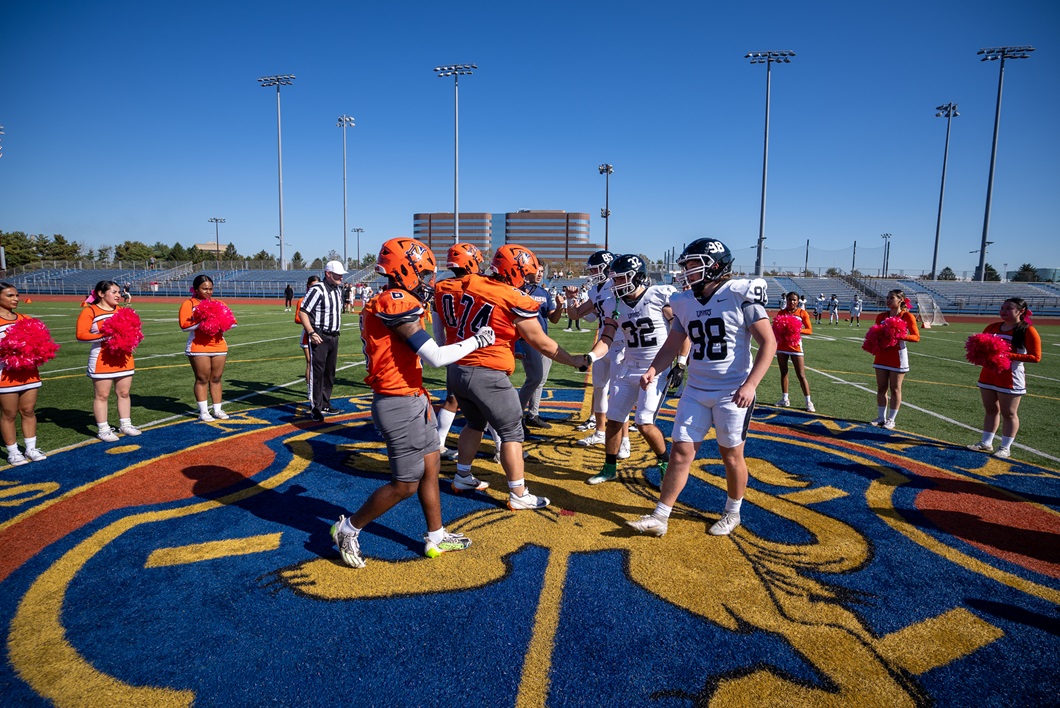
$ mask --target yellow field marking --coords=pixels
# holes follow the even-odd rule
[[[791,502],[801,505],[808,506],[814,504],[823,503],[835,499],[849,496],[849,492],[829,486],[793,492],[777,496]]]
[[[547,702],[553,651],[562,603],[563,586],[566,582],[569,553],[553,550],[550,554],[534,620],[534,628],[521,675],[520,686],[516,701],[517,708],[528,708],[532,706],[545,706]]]
[[[129,445],[124,445],[107,448],[105,452],[110,455],[122,454],[132,452],[141,449],[141,445],[131,444]]]
[[[30,502],[53,493],[59,488],[59,484],[54,482],[45,482],[25,484],[15,481],[0,480],[0,507],[19,506]]]
[[[271,551],[276,550],[280,544],[282,533],[274,533],[238,539],[230,539],[193,544],[179,547],[157,549],[151,553],[145,563],[144,568],[161,567],[193,563],[225,557]]]
[[[968,655],[1004,636],[1002,630],[962,608],[957,608],[937,617],[924,620],[892,633],[880,639],[877,646],[880,652],[916,676]]]

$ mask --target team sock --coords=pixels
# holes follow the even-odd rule
[[[673,507],[665,505],[659,502],[656,507],[652,515],[661,520],[667,520],[672,513]]]
[[[119,428],[128,427],[132,427],[132,423],[131,418],[121,418],[119,421]]]
[[[219,415],[223,413],[222,408],[222,403],[214,403],[213,406],[213,410],[214,414],[219,416]]]
[[[36,441],[36,436],[33,437],[28,437],[24,439],[26,450],[28,451],[37,448]],[[17,444],[16,449],[17,451]]]
[[[19,452],[18,448],[17,443],[15,444],[6,446],[9,454],[17,453]]]
[[[1015,436],[1002,436],[1000,446],[1004,448],[1009,448],[1012,444],[1014,442]]]
[[[992,445],[993,441],[995,437],[995,432],[991,431],[984,431],[982,435],[982,444],[987,445]]]
[[[197,401],[200,414],[204,414],[208,413],[208,403],[206,400]]]
[[[441,542],[445,538],[446,532],[444,525],[443,527],[436,531],[428,531],[428,538],[430,542],[437,544]]]
[[[452,425],[455,419],[455,411],[450,411],[444,408],[439,410],[437,415],[438,423],[437,427],[439,439],[439,448],[445,447],[445,443]]]
[[[464,465],[457,462],[457,475],[462,476],[471,476],[471,464]]]
[[[727,513],[731,513],[739,516],[743,499],[735,500],[731,498],[727,498],[724,511]]]
[[[877,406],[878,410],[878,420],[886,420],[886,416],[887,406]]]

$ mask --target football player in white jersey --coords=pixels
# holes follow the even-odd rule
[[[593,416],[591,425],[578,426],[577,430],[590,432],[588,436],[577,441],[578,446],[592,446],[604,444],[606,418],[612,370],[624,356],[624,344],[621,329],[614,336],[615,340],[605,356],[594,362],[591,375],[593,386]],[[605,300],[612,297],[610,271],[615,255],[606,249],[591,254],[587,260],[585,273],[588,279],[588,297],[577,309],[568,311],[578,318],[583,318],[590,313],[594,313],[600,324],[597,342],[602,335],[604,323],[611,313],[605,307]],[[623,434],[619,455],[622,460],[631,455],[627,423],[623,428]]]
[[[605,463],[600,472],[586,481],[593,485],[615,479],[617,475],[617,459],[621,448],[622,430],[636,404],[636,425],[658,460],[657,464],[664,475],[669,459],[664,435],[655,424],[655,416],[664,397],[668,381],[665,370],[646,390],[640,387],[640,378],[651,364],[666,338],[673,316],[668,302],[677,290],[671,285],[649,285],[645,262],[638,255],[620,255],[611,265],[611,297],[604,300],[604,308],[623,335],[626,349],[622,362],[612,365],[605,439]]]
[[[717,239],[705,238],[692,241],[677,260],[690,289],[672,296],[670,305],[674,318],[669,335],[640,381],[646,390],[675,358],[686,341],[691,341],[685,389],[676,409],[671,457],[654,513],[626,523],[640,532],[660,536],[666,533],[669,516],[687,480],[691,464],[701,443],[713,423],[726,475],[728,497],[722,518],[709,529],[711,535],[728,535],[740,522],[740,510],[749,475],[744,455],[744,445],[754,403],[756,388],[770,368],[777,346],[765,308],[767,287],[764,280],[731,279],[732,252]],[[751,338],[759,345],[752,362]]]

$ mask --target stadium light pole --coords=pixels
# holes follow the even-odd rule
[[[215,253],[219,265],[220,258],[219,237],[219,223],[225,223],[225,218],[212,217],[207,221],[215,224]]]
[[[282,175],[282,135],[281,124],[280,91],[281,86],[292,85],[295,78],[295,75],[275,75],[258,78],[257,80],[262,88],[276,87],[278,155],[279,227],[280,257],[280,270],[286,270],[286,264],[284,252],[283,190]]]
[[[361,259],[360,240],[360,234],[364,232],[364,229],[359,227],[355,227],[350,231],[357,234],[356,238],[357,252],[357,260],[358,268],[360,268]]]
[[[948,152],[952,119],[960,115],[957,111],[958,106],[954,103],[948,103],[936,108],[936,117],[947,117],[947,124],[939,203],[931,275],[931,279],[937,282],[937,266],[943,205],[948,158]]]
[[[883,271],[881,274],[881,278],[887,278],[889,271],[889,260],[890,240],[893,234],[885,233],[880,235],[885,241],[883,260]]]
[[[347,155],[346,132],[346,127],[355,127],[355,122],[353,117],[342,114],[338,119],[337,126],[342,128],[343,142],[343,194],[344,212],[343,231],[344,237],[343,242],[344,246],[343,257],[344,268],[348,266],[347,245],[347,218],[348,214],[347,205]]]
[[[609,250],[609,218],[611,214],[609,207],[609,177],[614,171],[613,165],[605,163],[598,167],[599,173],[605,176],[605,208],[601,209],[601,216],[605,221],[605,250]]]
[[[459,75],[470,75],[479,67],[472,63],[434,67],[434,71],[439,78],[443,78],[451,76],[454,78],[454,243],[459,243],[459,215],[458,198],[459,166]]]
[[[985,282],[985,260],[987,249],[992,196],[998,139],[1005,60],[1010,59],[1024,59],[1029,58],[1029,53],[1035,51],[1034,47],[1024,45],[1012,47],[996,47],[980,49],[977,54],[982,56],[981,62],[1000,60],[999,81],[998,86],[992,144],[985,209],[983,230],[980,249],[979,270],[979,282]]]
[[[760,228],[757,246],[756,267],[756,276],[763,277],[763,262],[765,217],[768,155],[770,106],[771,70],[772,63],[790,63],[791,57],[796,56],[794,51],[787,50],[779,51],[752,52],[745,55],[752,65],[757,64],[765,64],[767,68],[763,165],[760,218]]]
[[[0,157],[4,156],[3,155],[2,148],[3,150],[2,141],[2,137],[5,133],[4,132],[4,126],[0,124]]]

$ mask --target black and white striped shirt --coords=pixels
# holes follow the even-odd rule
[[[325,282],[317,282],[310,287],[303,299],[300,310],[309,316],[312,329],[322,335],[337,336],[341,327],[342,295],[341,287],[335,286]]]

